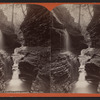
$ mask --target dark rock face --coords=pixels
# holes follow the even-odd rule
[[[17,48],[17,54],[21,55],[25,55],[19,60],[19,62],[20,78],[23,78],[30,81],[33,81],[32,87],[32,91],[35,92],[46,92],[46,93],[50,91],[50,51],[51,49],[47,47],[19,47],[21,48]],[[48,87],[48,91],[47,89]]]
[[[50,33],[52,33],[51,36],[51,42],[54,42],[52,43],[53,49],[57,47],[55,46],[60,47],[58,48],[62,50],[64,47],[64,40],[65,34],[66,34],[64,30],[66,29],[70,38],[70,43],[72,51],[77,51],[75,52],[80,53],[81,50],[85,48],[87,48],[87,46],[84,42],[84,38],[81,33],[81,27],[77,24],[79,23],[74,22],[74,18],[70,15],[69,11],[64,7],[62,6],[60,6],[56,7],[54,10],[53,8],[52,14],[53,18],[52,16],[53,21],[53,25],[52,28],[53,26],[53,31]],[[55,33],[57,34],[54,34]]]
[[[1,92],[4,88],[3,83],[4,85],[4,66],[5,66],[3,62],[2,61],[2,55],[0,55],[0,90]]]
[[[12,64],[13,64],[11,59],[9,55],[4,51],[0,51],[0,91],[3,91],[5,87],[5,86],[4,82],[9,79],[11,78],[12,73],[12,69],[11,68]]]
[[[28,12],[20,28],[23,33],[25,41],[25,45],[28,46],[51,46],[52,51],[58,51],[63,50],[64,46],[64,39],[65,35],[64,31],[66,28],[71,38],[71,44],[73,48],[71,49],[74,49],[79,52],[84,48],[88,47],[84,44],[83,40],[85,40],[81,34],[80,28],[77,23],[75,23],[73,18],[69,13],[66,8],[60,6],[54,9],[52,13],[51,13],[45,8],[41,6],[33,5],[27,5],[27,12]],[[30,15],[31,13],[31,17]]]
[[[80,54],[79,53],[83,48],[87,48],[87,45],[83,42],[84,40],[83,36],[81,34],[80,28],[78,24],[74,22],[74,20],[73,18],[67,10],[67,9],[62,6],[60,6],[53,9],[52,14],[52,22],[51,37],[51,48],[52,52],[51,59],[51,91],[49,92],[54,93],[66,93],[70,92],[71,86],[72,88],[72,83],[73,83],[78,80],[78,69],[80,65],[78,60],[77,56],[73,54],[73,53]],[[70,52],[65,53],[66,54],[61,54],[61,52],[65,52],[66,51],[66,47],[65,47],[68,43],[67,44],[64,42],[69,42],[70,48]],[[65,40],[65,38],[70,38],[70,40],[68,41]],[[66,36],[66,33],[68,33],[68,35]],[[67,37],[68,36],[69,34],[69,37]]]
[[[95,82],[99,82],[100,80],[100,67],[96,65],[93,63],[87,63],[85,67],[85,69],[87,73],[86,80],[94,81]]]
[[[51,33],[52,33],[51,36],[51,47],[52,53],[55,52],[59,52],[64,49],[64,34],[62,30],[58,29],[59,30],[55,29],[52,28]]]
[[[79,41],[83,39],[82,35],[79,34],[81,32],[77,29],[73,27],[75,26],[71,26],[69,22],[70,21],[66,19],[66,16],[63,18],[65,18],[64,21],[61,21],[60,22],[61,15],[59,19],[59,14],[54,9],[54,13],[50,13],[47,9],[41,6],[37,5],[27,5],[27,14],[20,28],[23,33],[23,34],[25,41],[25,46],[28,46],[23,50],[19,50],[22,51],[18,53],[25,55],[24,56],[19,62],[19,66],[20,72],[21,72],[20,77],[23,77],[25,74],[28,78],[30,76],[33,81],[32,84],[32,91],[38,93],[62,92],[68,92],[71,84],[72,83],[77,80],[78,76],[78,71],[79,63],[76,56],[72,53],[68,52],[67,54],[60,54],[60,51],[63,51],[63,47],[66,45],[64,43],[65,29],[69,28],[68,26],[69,24],[71,27],[70,31],[72,30],[73,28],[73,33],[71,32],[70,33],[73,37],[74,38],[74,32],[76,32],[77,36],[75,36],[76,39],[78,36]],[[78,46],[78,50],[81,43],[80,41],[77,42],[78,43],[80,43]],[[65,23],[63,22],[66,20],[68,21]],[[72,18],[68,13],[67,15]],[[68,24],[67,26],[66,24],[67,22]],[[56,16],[54,15],[55,13],[56,15]],[[76,43],[76,40],[74,42]]]
[[[89,80],[93,81],[94,83],[97,82],[97,84],[100,80],[100,48],[99,50],[100,46],[100,5],[93,5],[93,9],[94,13],[93,17],[87,28],[87,30],[89,33],[91,41],[91,46],[93,49],[94,50],[90,51],[87,50],[88,53],[87,53],[90,57],[90,58],[86,64],[85,67],[85,69],[87,73],[86,79]]]
[[[100,17],[100,5],[94,5],[93,7],[94,13],[93,17],[87,28],[88,33],[89,32],[91,40],[91,47],[95,48],[99,48],[100,46],[100,33],[99,35],[100,29],[100,19],[99,21]]]
[[[2,10],[0,10],[0,29],[3,35],[4,47],[5,50],[9,52],[13,51],[15,48],[21,46],[19,42],[17,40],[17,36],[18,35],[14,34],[14,28],[12,24],[10,24],[12,23],[8,21],[6,16],[4,14]]]
[[[17,48],[17,54],[19,55],[23,55],[23,57],[20,57],[19,62],[20,77],[21,78],[26,78],[31,80],[35,79],[38,72],[37,73],[38,69],[39,58],[39,54],[40,50],[39,52],[38,47],[37,49],[33,47],[19,47],[21,48]]]
[[[26,48],[25,52],[24,50],[25,54],[24,58],[21,59],[19,63],[19,68],[21,72],[21,76],[25,75],[29,77],[31,78],[29,79],[34,79],[36,77],[38,68],[38,63],[39,51],[36,51],[32,48]],[[29,51],[29,49],[30,49],[30,50]]]
[[[29,75],[34,78],[31,79],[33,80],[32,89],[33,92],[46,92],[44,93],[50,92],[50,68],[50,61],[51,47],[50,38],[51,30],[50,32],[51,24],[51,15],[49,11],[45,8],[41,6],[37,5],[27,5],[27,14],[20,28],[23,33],[23,34],[25,41],[25,47],[26,45],[28,49],[27,49],[23,51],[27,51],[24,58],[20,60],[19,64],[19,68],[21,72],[21,74],[25,73],[26,74],[31,74]],[[34,49],[29,49],[32,48]],[[48,87],[48,91],[47,89]]]
[[[49,51],[50,52],[49,48],[37,47],[24,47],[26,48],[22,50],[20,47],[18,52],[19,54],[23,54],[25,56],[21,58],[19,62],[19,68],[22,74],[26,73],[28,75],[33,76],[35,75],[32,75],[36,73],[37,76],[37,72],[39,69],[41,71],[43,67],[43,70],[45,66],[43,65],[49,62],[47,62],[49,59],[50,55]],[[36,79],[36,76],[35,77]]]
[[[98,80],[99,81],[100,80],[99,75],[100,77],[100,49],[91,48],[87,48],[89,49],[84,50],[84,55],[85,57],[82,58],[85,59],[87,59],[85,63],[85,69],[87,74],[86,79],[88,80],[95,81],[93,80]],[[86,56],[87,56],[87,58],[85,58]]]
[[[70,91],[71,84],[76,81],[78,80],[78,69],[80,65],[76,56],[70,52],[68,52],[64,54],[57,54],[52,56],[51,65],[51,92],[56,93],[54,92],[66,93]]]
[[[50,33],[51,19],[50,12],[45,8],[41,6],[37,5],[27,5],[27,14],[21,26],[21,29],[23,33],[25,41],[25,45],[28,46],[43,46],[48,45],[46,46],[50,45]]]
[[[35,81],[33,82],[32,87],[32,91],[35,92],[42,93],[40,92],[45,93],[50,93],[50,88],[51,76],[50,78],[51,74],[51,70],[50,72],[51,68],[51,63],[50,65],[51,59],[50,55],[51,53],[50,54],[51,49],[49,48],[41,48],[39,59],[38,62],[39,60],[38,66],[39,70],[38,68],[38,73]]]

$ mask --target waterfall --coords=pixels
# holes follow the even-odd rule
[[[66,29],[64,31],[64,48],[66,52],[71,50],[70,37]]]
[[[20,72],[18,68],[18,66],[20,59],[24,57],[23,53],[22,55],[18,53],[20,49],[21,48],[16,48],[14,51],[13,55],[12,56],[13,61],[14,63],[12,67],[13,72],[12,79],[19,79],[19,76]]]
[[[64,43],[63,48],[63,52],[61,52],[61,54],[65,54],[71,51],[71,44],[70,37],[66,29],[64,29],[63,32],[64,33],[63,38],[64,39],[63,43],[64,41],[63,45]]]
[[[0,50],[4,49],[3,48],[3,35],[0,29]]]

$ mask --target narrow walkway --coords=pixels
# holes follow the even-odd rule
[[[31,91],[31,83],[25,80],[23,80],[19,79],[19,73],[20,73],[18,69],[13,71],[12,79],[10,81],[6,82],[5,87],[5,91],[8,92],[27,92]]]
[[[97,91],[98,85],[87,82],[85,78],[86,74],[85,69],[84,71],[84,66],[81,66],[80,69],[80,73],[78,81],[75,83],[71,92],[72,93],[99,93]]]

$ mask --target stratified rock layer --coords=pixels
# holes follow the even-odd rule
[[[23,33],[25,41],[25,45],[28,46],[46,46],[44,45],[48,46],[49,45],[50,47],[50,43],[47,42],[50,42],[50,33],[51,19],[50,12],[45,8],[41,6],[37,5],[27,5],[27,14],[21,26],[21,29]]]
[[[100,17],[100,5],[94,5],[93,8],[94,14],[92,19],[87,28],[88,33],[89,32],[91,40],[91,47],[96,48],[100,48],[100,33],[99,35],[100,31],[100,19],[99,21]]]
[[[70,52],[66,52],[65,54],[54,54],[51,58],[51,92],[56,93],[54,92],[66,93],[70,91],[71,84],[76,81],[78,80],[78,69],[80,65],[76,56]]]
[[[88,74],[87,79],[98,80],[99,82],[100,78],[100,48],[99,50],[100,46],[100,19],[99,21],[100,17],[100,5],[93,5],[93,9],[94,13],[93,17],[87,28],[88,33],[89,31],[91,42],[91,47],[94,49],[92,51],[88,51],[87,49],[88,54],[90,57],[90,58],[86,64],[86,66],[85,66],[87,74]]]
[[[92,48],[86,48],[88,49],[84,49],[82,52],[81,58],[83,62],[81,62],[85,65],[85,69],[87,74],[86,79],[89,80],[97,82],[100,80],[100,49]]]
[[[51,14],[52,16],[52,20],[51,37],[51,48],[52,52],[51,59],[51,91],[49,92],[54,93],[66,93],[70,92],[71,86],[72,88],[72,83],[74,83],[78,78],[78,68],[80,65],[77,56],[73,54],[74,53],[78,54],[79,54],[82,49],[87,47],[88,46],[84,43],[84,39],[82,35],[81,36],[80,26],[76,23],[74,22],[74,18],[70,15],[69,11],[64,7],[63,6],[59,6],[54,9],[53,10]],[[66,52],[67,53],[62,53],[62,52]],[[72,53],[70,52],[74,52]]]
[[[39,5],[27,5],[27,14],[20,28],[23,33],[24,38],[25,42],[25,47],[26,45],[28,49],[24,51],[27,51],[24,58],[20,60],[19,64],[19,68],[21,72],[22,75],[23,73],[27,75],[27,74],[31,76],[33,81],[32,87],[32,91],[35,92],[50,92],[50,75],[49,71],[50,73],[49,67],[50,69],[50,57],[51,51],[50,34],[51,22],[51,16],[50,11],[49,11],[45,8]],[[48,91],[47,89],[48,87]],[[31,49],[32,48],[34,49]]]
[[[5,85],[5,81],[6,81],[11,78],[12,74],[12,68],[11,68],[13,63],[9,54],[4,51],[0,50],[0,91],[4,91]]]
[[[61,54],[61,51],[63,51],[65,44],[65,33],[67,29],[67,27],[70,31],[70,34],[73,34],[71,38],[72,40],[74,37],[76,38],[73,43],[75,43],[77,38],[79,45],[75,45],[75,47],[73,48],[79,47],[76,49],[79,49],[78,54],[80,50],[81,49],[85,47],[80,48],[79,46],[81,45],[81,41],[78,41],[83,39],[83,37],[80,33],[79,29],[74,28],[73,24],[74,22],[74,20],[71,26],[68,19],[71,17],[72,18],[69,13],[65,11],[67,9],[64,9],[65,12],[62,12],[70,16],[67,20],[65,15],[64,19],[65,18],[63,22],[61,20],[60,22],[59,13],[55,11],[53,12],[55,13],[50,13],[47,9],[41,6],[37,5],[27,5],[27,14],[20,28],[23,33],[23,37],[24,35],[26,49],[21,52],[21,54],[24,54],[24,57],[20,60],[19,65],[20,73],[21,71],[20,77],[23,77],[23,74],[27,76],[28,77],[30,76],[33,81],[32,84],[32,91],[36,93],[38,92],[39,93],[66,92],[66,94],[69,90],[71,83],[72,83],[77,80],[78,76],[78,71],[79,63],[77,58],[73,53]],[[58,8],[62,11],[63,11],[63,8]],[[68,21],[66,23],[62,23],[66,20]],[[78,35],[74,35],[75,33]],[[70,25],[70,30],[69,27],[68,27]],[[72,29],[73,31],[73,32],[71,31]],[[56,13],[56,17],[55,15]]]
[[[0,91],[3,91],[4,87],[3,85],[4,83],[4,66],[5,66],[2,60],[2,56],[4,55],[0,54]]]
[[[20,73],[19,77],[26,80],[33,81],[32,86],[32,91],[35,92],[39,92],[40,94],[41,90],[43,92],[50,92],[50,53],[51,49],[48,47],[19,47],[21,48],[17,48],[16,51],[16,52],[19,57],[16,59],[20,59],[18,61],[19,64],[18,64],[20,72]],[[48,87],[48,91],[47,89]]]

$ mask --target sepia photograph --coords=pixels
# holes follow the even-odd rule
[[[56,7],[50,11],[45,7],[35,4],[0,4],[0,93],[86,93],[91,94],[96,93],[100,93],[100,34],[99,36],[100,28],[99,30],[100,25],[99,20],[100,22],[100,5],[90,4],[63,4]]]

